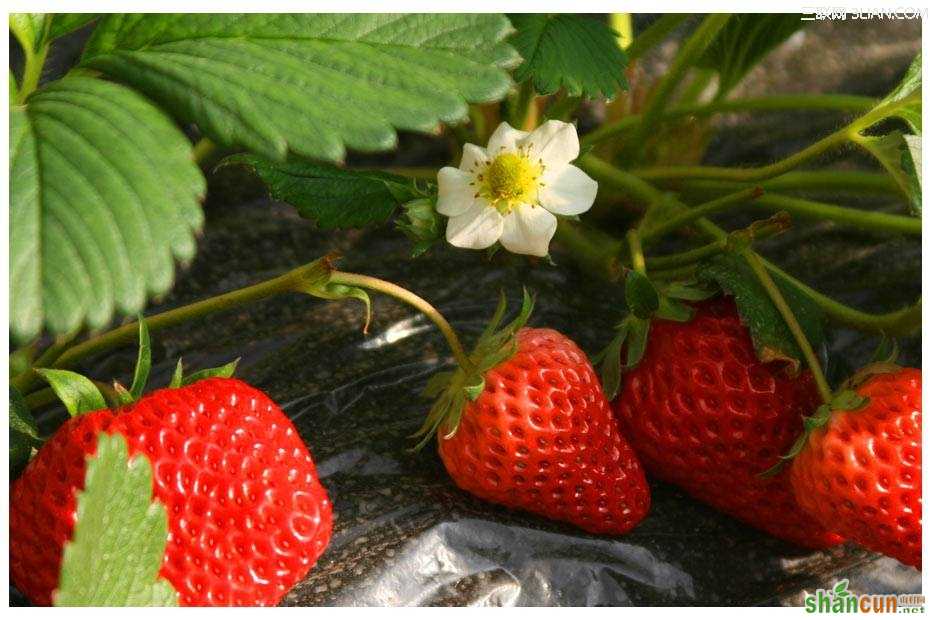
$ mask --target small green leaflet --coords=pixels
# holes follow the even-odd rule
[[[56,369],[35,369],[48,383],[52,389],[65,406],[72,417],[107,407],[106,401],[97,386],[89,379],[72,371]]]
[[[910,127],[913,133],[920,135],[922,131],[922,103],[920,97],[922,86],[922,54],[919,53],[912,62],[898,86],[875,107],[879,107],[913,97],[913,103],[897,109],[895,114],[904,120]]]
[[[704,282],[715,283],[734,297],[742,321],[749,329],[757,355],[763,362],[779,360],[788,362],[796,371],[800,369],[803,357],[787,325],[746,261],[740,255],[725,251],[702,263],[698,272],[698,278]],[[790,283],[775,273],[771,274],[815,351],[819,350],[824,340],[823,319],[820,309]]]
[[[922,209],[920,166],[921,136],[903,134],[899,129],[882,136],[858,136],[855,141],[868,151],[885,169],[894,181],[900,191],[907,199],[909,207],[912,213],[919,216]]]
[[[165,293],[174,282],[175,260],[190,261],[196,250],[194,234],[200,229],[203,217],[199,202],[205,191],[204,177],[192,160],[190,143],[165,115],[139,95],[122,86],[95,78],[65,77],[34,92],[23,106],[12,107],[10,150],[10,332],[15,343],[24,343],[38,336],[44,327],[54,334],[71,334],[85,325],[96,330],[109,324],[115,312],[135,315],[144,305],[147,297]]]
[[[34,419],[24,399],[18,390],[11,386],[9,400],[9,415],[10,451],[9,460],[11,481],[17,477],[30,459],[32,450],[41,446],[42,441],[38,434],[38,430]]]
[[[133,380],[129,393],[133,402],[139,399],[143,394],[148,378],[152,364],[151,345],[149,332],[144,318],[140,314],[138,318],[139,332],[139,348]]]
[[[798,14],[760,14],[737,14],[730,19],[698,62],[698,66],[714,69],[719,73],[718,97],[726,94],[742,80],[745,75],[775,48],[785,41],[805,24]]]
[[[342,160],[347,147],[363,151],[384,151],[397,145],[396,129],[435,132],[441,122],[451,123],[466,119],[469,104],[496,101],[504,97],[512,84],[505,69],[518,61],[515,51],[503,41],[512,29],[505,16],[497,14],[109,14],[101,19],[79,63],[138,89],[186,123],[193,123],[218,144],[241,147],[280,162],[288,153],[330,161]]]
[[[572,14],[513,14],[508,16],[517,31],[510,40],[525,61],[514,71],[514,78],[520,82],[532,79],[534,88],[541,94],[551,94],[563,87],[569,96],[594,98],[600,96],[611,98],[620,90],[626,90],[628,86],[625,74],[627,59],[617,40],[617,34],[602,21]]]
[[[660,303],[658,292],[647,276],[635,270],[627,271],[625,282],[625,299],[630,312],[635,316],[641,319],[648,319],[658,310]]]
[[[209,378],[228,378],[233,376],[241,357],[236,359],[220,367],[205,369],[197,371],[183,378],[180,383],[180,386],[184,386],[189,385],[201,380]],[[181,368],[180,360],[176,371]],[[172,387],[177,387],[173,385],[174,379],[172,381]]]
[[[163,505],[152,499],[152,470],[148,459],[142,454],[129,459],[125,439],[120,435],[100,433],[97,438],[97,454],[87,460],[84,489],[77,497],[77,518],[72,539],[64,548],[58,589],[53,597],[55,606],[178,606],[177,594],[170,583],[157,576],[162,563],[168,532],[167,514]]]
[[[326,164],[317,164],[306,161],[290,161],[277,163],[248,154],[239,154],[228,158],[220,165],[243,164],[253,169],[262,180],[274,199],[293,205],[303,217],[313,220],[323,229],[359,227],[386,221],[400,205],[422,195],[410,179],[377,171],[349,170]]]

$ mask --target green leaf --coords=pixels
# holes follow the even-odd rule
[[[918,135],[922,133],[922,103],[920,97],[922,86],[922,54],[918,53],[902,80],[893,91],[878,104],[877,108],[903,101],[907,99],[910,102],[903,106],[896,107],[894,114],[904,120],[910,127],[913,132]]]
[[[183,378],[179,385],[183,386],[190,385],[198,381],[209,378],[229,378],[233,376],[241,357],[236,359],[222,366],[218,367],[200,370],[193,373]],[[178,367],[180,369],[180,360]]]
[[[138,317],[139,331],[139,348],[133,380],[129,392],[133,402],[137,400],[142,396],[147,382],[151,367],[152,362],[150,336],[145,319],[141,315]]]
[[[692,307],[676,299],[664,295],[660,295],[659,302],[659,306],[654,316],[661,319],[679,322],[689,322],[693,316],[694,312]]]
[[[33,449],[39,448],[42,444],[35,421],[24,399],[19,391],[11,385],[9,400],[9,416],[10,450],[9,459],[11,480],[17,478],[22,470],[29,462]]]
[[[625,321],[620,324],[614,337],[605,349],[601,352],[600,375],[603,390],[608,400],[613,400],[619,392],[621,382],[623,362],[621,356],[623,347],[626,341],[629,329],[629,321]]]
[[[779,13],[761,14],[737,14],[730,19],[698,61],[696,65],[716,70],[719,76],[718,97],[726,94],[742,80],[745,75],[774,49],[801,28],[805,23],[798,14]]]
[[[602,21],[572,14],[513,14],[508,16],[517,31],[510,40],[525,61],[514,71],[514,78],[520,82],[531,79],[536,91],[542,94],[551,94],[563,87],[569,96],[594,98],[600,96],[611,98],[620,90],[628,89],[625,73],[627,58],[617,42],[617,34]]]
[[[655,287],[646,275],[634,270],[629,270],[626,275],[625,284],[625,297],[627,305],[633,315],[642,319],[647,319],[653,315],[660,305],[659,295]]]
[[[857,136],[856,141],[878,160],[892,178],[903,196],[907,199],[910,210],[913,214],[920,215],[922,208],[920,165],[921,137],[902,133],[899,129],[882,136]]]
[[[742,321],[749,329],[758,358],[764,362],[779,360],[787,362],[796,370],[800,368],[803,356],[788,326],[745,260],[737,254],[725,251],[704,262],[699,268],[698,277],[704,281],[717,283],[726,292],[734,297]],[[822,314],[819,308],[792,284],[773,272],[772,277],[814,349],[818,350],[824,339]]]
[[[97,386],[89,379],[72,371],[56,369],[36,369],[36,372],[44,378],[64,405],[72,417],[88,412],[106,408],[106,401]]]
[[[386,150],[396,146],[396,129],[435,132],[440,122],[456,122],[467,117],[467,103],[498,101],[511,87],[504,68],[517,60],[514,51],[502,41],[511,30],[505,17],[493,14],[110,14],[102,19],[86,47],[80,64],[132,85],[222,145],[242,146],[269,159],[282,160],[288,151],[307,157],[335,161],[343,159],[346,147],[366,151]]]
[[[95,330],[108,325],[115,313],[137,314],[149,296],[162,295],[173,285],[174,259],[189,261],[195,253],[194,234],[203,224],[199,201],[205,190],[204,178],[192,160],[190,144],[169,119],[139,95],[122,86],[90,77],[65,77],[31,94],[25,105],[12,108],[10,138],[10,262],[10,331],[15,342],[26,342],[38,336],[44,326],[54,334],[71,334],[85,325]]]
[[[100,432],[97,438],[97,454],[88,459],[83,490],[77,496],[77,517],[73,535],[63,550],[59,587],[54,596],[55,606],[178,606],[177,594],[169,582],[158,576],[168,536],[168,522],[164,505],[152,499],[152,468],[144,454],[129,459],[125,438]]]
[[[85,26],[98,18],[100,14],[92,13],[56,13],[51,16],[52,20],[48,34],[48,40],[50,41],[66,35]]]
[[[303,217],[314,220],[323,229],[360,227],[369,224],[385,222],[398,206],[419,196],[413,180],[377,171],[347,170],[330,165],[316,164],[305,161],[290,161],[278,163],[247,154],[230,156],[220,165],[243,164],[253,169],[262,180],[274,199],[293,205]]]
[[[14,35],[19,42],[23,49],[31,53],[39,50],[45,41],[47,32],[49,15],[41,13],[18,13],[20,14],[9,14],[9,26]]]

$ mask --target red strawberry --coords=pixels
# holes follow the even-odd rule
[[[102,431],[125,436],[131,454],[144,453],[152,463],[154,496],[166,506],[170,533],[160,574],[176,588],[181,605],[273,605],[310,570],[329,542],[333,512],[310,455],[291,422],[265,394],[238,380],[213,378],[183,388],[158,390],[116,413],[106,409],[72,418],[44,445],[11,489],[10,534],[10,569],[12,582],[36,604],[49,605],[57,585],[63,545],[70,540],[76,517],[76,493],[83,488],[86,458],[96,452],[96,435]]]
[[[741,322],[732,298],[718,297],[695,305],[694,319],[685,323],[653,319],[645,353],[638,365],[623,376],[622,390],[613,405],[622,427],[650,474],[679,486],[698,499],[775,536],[815,549],[839,543],[841,538],[814,524],[801,510],[793,497],[786,470],[769,479],[758,476],[774,465],[802,432],[802,417],[818,406],[818,395],[809,371],[792,378],[779,363],[763,363],[757,359],[748,329]]]
[[[484,372],[485,388],[476,400],[466,403],[454,435],[439,437],[439,452],[449,474],[459,487],[487,501],[569,522],[593,533],[622,534],[633,528],[648,512],[651,497],[638,459],[616,425],[598,379],[586,356],[571,339],[551,329],[522,329],[515,335],[516,354]]]
[[[921,484],[921,375],[918,369],[906,368],[870,377],[854,391],[868,400],[861,408],[828,412],[824,425],[812,431],[806,444],[792,462],[790,469],[791,481],[798,501],[805,510],[823,524],[867,548],[893,557],[906,564],[921,568],[922,505]]]

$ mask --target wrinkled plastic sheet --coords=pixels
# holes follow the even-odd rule
[[[330,546],[310,574],[284,599],[284,605],[528,605],[799,604],[801,593],[849,577],[853,592],[920,592],[920,573],[850,545],[814,553],[769,537],[683,495],[675,488],[652,480],[652,510],[631,534],[614,538],[589,535],[569,526],[483,503],[458,490],[447,476],[433,446],[413,454],[409,435],[420,426],[429,404],[418,397],[429,375],[452,364],[441,337],[429,322],[393,300],[374,296],[374,317],[369,336],[362,335],[363,312],[354,302],[331,303],[295,295],[274,298],[154,335],[153,385],[166,384],[176,359],[183,355],[186,367],[208,367],[242,355],[238,375],[264,390],[285,408],[310,448],[335,506],[335,528]],[[589,352],[600,350],[621,313],[619,290],[585,278],[556,253],[557,268],[500,255],[490,264],[469,253],[442,248],[412,263],[406,254],[410,246],[395,232],[324,234],[283,206],[244,199],[225,187],[237,180],[226,177],[221,188],[211,186],[207,228],[196,259],[159,311],[259,281],[336,249],[346,255],[342,267],[394,280],[433,301],[468,341],[480,332],[502,287],[516,304],[524,283],[539,296],[532,324],[563,330]],[[920,294],[920,250],[918,242],[818,224],[801,227],[762,245],[763,252],[812,285],[863,309],[884,312],[910,302]],[[867,360],[878,339],[848,330],[832,329],[829,342],[830,372],[835,378]],[[771,160],[773,153],[740,151],[756,130],[743,125],[717,139],[713,152],[723,161]],[[100,378],[127,375],[135,356],[129,347],[92,362],[84,370]],[[919,338],[902,340],[902,362],[920,365]]]

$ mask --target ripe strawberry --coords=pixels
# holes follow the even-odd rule
[[[69,419],[43,447],[12,486],[10,520],[10,569],[12,581],[36,604],[49,605],[58,582],[63,546],[71,539],[76,517],[76,493],[83,488],[86,458],[96,452],[97,433],[123,434],[132,454],[143,453],[152,463],[154,496],[167,507],[169,533],[161,574],[176,588],[181,605],[274,605],[309,571],[328,544],[332,526],[332,508],[325,489],[320,484],[312,458],[287,416],[263,393],[236,379],[212,378],[182,388],[158,390],[116,413],[104,409]]]
[[[515,336],[516,352],[510,358],[496,364],[484,373],[484,389],[476,400],[466,403],[454,434],[439,437],[439,453],[448,472],[459,487],[487,501],[569,522],[593,533],[622,534],[633,528],[649,511],[650,495],[640,463],[624,437],[619,433],[598,379],[585,354],[568,338],[552,329],[521,329]]]
[[[623,376],[622,390],[612,405],[624,431],[650,474],[679,486],[698,499],[775,536],[815,549],[839,543],[842,539],[815,524],[799,507],[792,494],[786,470],[769,479],[758,476],[778,462],[802,431],[802,418],[818,405],[818,395],[809,371],[792,378],[779,363],[763,363],[757,359],[748,329],[741,322],[732,298],[718,297],[696,304],[694,318],[686,323],[653,319],[645,352],[639,364]]]
[[[867,548],[893,557],[906,564],[921,568],[922,505],[921,484],[921,375],[918,369],[907,368],[870,376],[854,392],[868,400],[860,409],[827,411],[823,425],[812,430],[805,445],[791,463],[790,478],[798,501],[805,510],[823,524]]]

